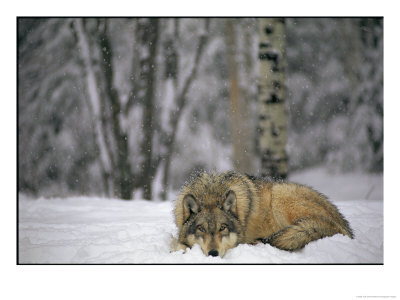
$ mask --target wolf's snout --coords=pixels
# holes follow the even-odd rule
[[[216,250],[210,250],[208,253],[208,255],[214,256],[214,257],[219,255],[219,252]]]

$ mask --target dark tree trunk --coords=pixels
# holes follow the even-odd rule
[[[194,79],[196,77],[201,56],[204,50],[205,45],[207,41],[208,36],[207,34],[209,26],[209,19],[205,19],[205,34],[201,35],[199,38],[198,46],[196,51],[193,65],[189,75],[184,82],[182,90],[178,92],[175,100],[176,106],[176,111],[172,112],[170,117],[171,127],[171,132],[169,136],[166,140],[166,145],[167,151],[164,160],[165,163],[163,175],[163,188],[162,199],[165,200],[167,199],[167,191],[169,180],[169,172],[171,160],[173,152],[173,147],[175,143],[177,128],[183,111],[187,102],[187,95]]]
[[[130,163],[129,160],[128,137],[126,131],[125,133],[121,127],[120,120],[121,113],[122,114],[120,101],[117,89],[114,87],[113,80],[113,71],[112,52],[107,30],[108,30],[107,18],[99,22],[99,42],[103,60],[102,67],[105,80],[105,88],[111,107],[112,123],[113,133],[117,149],[116,157],[117,163],[114,178],[114,182],[115,194],[122,199],[132,199],[133,187],[133,181]]]
[[[92,50],[88,34],[86,30],[86,24],[85,19],[78,19],[78,20],[71,22],[71,28],[81,50],[81,57],[83,62],[82,66],[85,75],[87,92],[87,102],[93,120],[95,139],[99,150],[100,162],[100,166],[102,171],[102,175],[104,190],[107,196],[113,196],[113,186],[112,173],[114,162],[111,152],[106,127],[106,121],[103,114],[104,106],[104,100],[99,91],[95,87],[100,85],[98,76],[95,75],[94,64],[92,57]]]
[[[173,89],[173,98],[175,98],[178,91],[178,77],[179,57],[178,53],[179,33],[179,19],[174,19],[173,26],[172,30],[171,30],[169,39],[166,42],[165,49],[164,49],[166,65],[165,66],[165,79],[168,85],[168,81],[172,81]],[[175,132],[168,132],[165,141],[165,145],[167,150],[165,155],[163,159],[164,163],[163,173],[162,178],[162,190],[160,195],[162,200],[166,201],[168,196],[169,178],[169,172],[171,163],[171,159],[173,150],[173,143],[175,139]],[[171,114],[170,125],[172,129],[177,127],[177,122],[178,118],[176,118]],[[178,112],[179,116],[181,114]]]
[[[143,115],[143,131],[144,137],[141,146],[141,150],[143,157],[143,161],[141,165],[143,195],[144,199],[152,200],[152,183],[154,175],[155,166],[155,162],[153,159],[153,146],[154,124],[153,124],[155,80],[156,52],[158,43],[159,27],[159,19],[155,18],[140,20],[138,27],[141,46],[147,55],[143,56],[140,62],[140,67],[138,95],[144,94],[143,99],[140,99],[144,106]]]

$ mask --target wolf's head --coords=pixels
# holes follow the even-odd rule
[[[183,202],[183,217],[185,221],[182,227],[180,239],[185,244],[191,248],[194,244],[199,244],[204,254],[214,256],[224,256],[227,250],[236,246],[240,240],[242,232],[241,224],[237,216],[237,206],[236,195],[231,189],[223,196],[213,196],[223,199],[214,199],[214,201],[207,201],[208,204],[205,205],[203,199],[198,199],[192,194],[185,195]]]

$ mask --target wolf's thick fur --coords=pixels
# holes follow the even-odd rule
[[[175,220],[179,231],[178,240],[173,247],[176,250],[192,247],[195,243],[199,244],[205,255],[224,256],[227,250],[236,246],[241,243],[255,244],[259,242],[268,243],[280,249],[292,251],[300,249],[311,241],[339,233],[353,238],[353,233],[348,223],[333,204],[329,202],[325,196],[306,186],[284,182],[275,182],[231,172],[216,174],[201,173],[184,186],[175,204]]]

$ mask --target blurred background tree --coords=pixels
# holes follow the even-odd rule
[[[248,18],[231,19],[143,18],[18,18],[18,187],[20,192],[46,196],[80,194],[124,198],[169,199],[193,171],[234,169],[256,175],[266,174],[256,128],[262,112],[258,106],[259,66],[260,45],[258,23],[262,19]],[[321,165],[338,172],[350,171],[383,172],[383,18],[284,18],[285,32],[279,33],[286,44],[285,82],[281,86],[286,88],[288,173],[305,168]]]
[[[333,171],[348,171],[355,170],[369,172],[383,172],[383,18],[317,18],[295,19],[287,18],[287,48],[288,68],[287,72],[289,127],[288,148],[290,170],[295,170],[319,164],[325,164]]]

